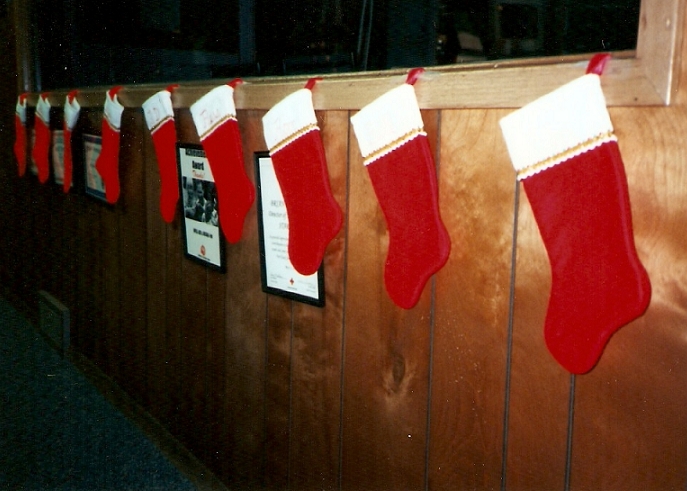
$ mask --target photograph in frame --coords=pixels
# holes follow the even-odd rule
[[[224,241],[219,222],[218,198],[214,178],[208,161],[202,146],[191,144],[177,143],[177,158],[179,173],[179,183],[182,208],[184,251],[187,257],[219,272],[225,272],[224,255]]]

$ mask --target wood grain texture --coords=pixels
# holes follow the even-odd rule
[[[327,490],[338,489],[340,464],[341,394],[343,328],[345,234],[345,220],[338,234],[327,247],[324,259],[325,293],[325,307],[321,309],[298,303],[293,304],[293,333],[291,383],[290,465],[289,482],[291,489],[306,490]],[[325,150],[330,182],[333,195],[346,217],[347,201],[347,179],[348,139],[349,112],[344,111],[319,113],[318,121]]]
[[[225,320],[226,316],[226,275],[221,274],[213,271],[208,273],[207,282],[208,290],[206,312],[208,331],[206,343],[207,362],[206,366],[207,414],[207,432],[205,444],[207,455],[205,460],[212,471],[220,476],[225,462],[229,454],[227,447],[226,436],[227,414],[224,408],[224,403],[227,396],[225,364],[226,350]]]
[[[167,421],[171,410],[165,380],[166,338],[166,321],[167,299],[165,292],[167,280],[167,233],[170,228],[162,219],[159,211],[160,179],[152,138],[149,132],[143,131],[142,151],[145,168],[146,248],[146,317],[148,329],[147,336],[147,399],[144,404],[152,416],[159,421]]]
[[[687,222],[684,212],[687,202],[687,174],[685,170],[687,155],[682,139],[687,129],[687,113],[684,106],[672,108],[643,110],[615,109],[611,114],[627,173],[633,216],[635,240],[638,252],[652,282],[652,300],[646,314],[618,331],[611,339],[597,367],[588,375],[577,379],[574,445],[571,483],[574,490],[597,489],[619,490],[662,489],[684,489],[687,482],[684,465],[687,460],[687,370],[684,363],[687,347],[684,332],[685,302],[687,298],[687,262],[684,251]]]
[[[119,232],[120,304],[118,308],[120,315],[120,334],[119,344],[122,357],[120,385],[139,403],[145,403],[147,390],[147,324],[146,313],[147,297],[146,276],[147,266],[145,250],[147,233],[146,224],[146,210],[145,163],[143,153],[143,140],[144,134],[141,130],[145,125],[141,111],[126,111],[122,117],[120,159],[120,173],[121,193],[118,213],[119,217]]]
[[[122,382],[121,364],[126,363],[127,357],[122,353],[120,344],[121,332],[121,315],[120,306],[122,291],[120,287],[120,243],[119,219],[116,208],[103,203],[92,203],[98,207],[96,219],[101,228],[102,234],[97,241],[96,247],[100,248],[96,269],[97,273],[93,281],[102,284],[101,294],[95,296],[95,315],[100,315],[96,319],[96,330],[101,333],[104,341],[102,357],[105,363],[105,373],[118,383]]]
[[[186,257],[182,257],[181,268],[180,301],[181,305],[180,342],[180,372],[181,394],[179,404],[179,435],[183,443],[194,453],[201,455],[205,445],[207,429],[205,373],[206,369],[207,323],[206,312],[208,299],[207,284],[208,269],[203,265],[193,261]],[[180,142],[191,142],[197,134],[189,111],[183,111],[178,114],[177,123],[177,137]]]
[[[268,489],[289,489],[289,440],[291,431],[290,424],[291,374],[292,348],[292,301],[276,296],[267,296],[267,350],[265,396],[265,484]]]
[[[186,423],[185,416],[182,410],[185,376],[182,353],[184,342],[182,336],[186,333],[184,323],[183,283],[186,279],[183,274],[183,268],[184,262],[189,261],[184,257],[183,228],[183,216],[180,209],[172,223],[167,226],[166,257],[166,266],[164,292],[166,303],[166,312],[164,324],[162,328],[165,336],[165,385],[170,411],[167,417],[166,425],[174,436],[179,437],[183,430]],[[183,111],[179,111],[175,113],[177,124],[177,138],[179,143],[198,143],[194,128],[190,119],[190,115]]]
[[[527,491],[533,489],[564,489],[565,481],[570,375],[558,365],[548,351],[544,339],[544,324],[551,287],[551,273],[547,254],[525,192],[520,184],[518,218],[513,323],[513,347],[510,374],[511,379],[506,478],[507,489]],[[515,181],[515,174],[511,167],[511,182]]]
[[[177,437],[180,433],[181,419],[180,404],[181,406],[183,369],[181,353],[182,349],[182,310],[182,262],[185,261],[182,237],[182,221],[179,215],[167,230],[166,255],[166,269],[164,291],[166,302],[166,312],[164,324],[160,328],[164,331],[165,341],[165,364],[164,385],[168,400],[170,411],[164,421],[172,434]]]
[[[345,335],[342,452],[342,489],[416,489],[424,487],[427,433],[430,335],[431,281],[427,284],[416,306],[410,310],[404,310],[393,304],[385,289],[383,274],[388,246],[388,236],[385,220],[362,160],[355,136],[349,132],[349,236],[348,243],[345,309],[346,324]],[[435,112],[423,113],[423,119],[428,122],[428,137],[434,146],[437,136],[432,119],[438,117]]]
[[[265,470],[265,427],[266,341],[267,299],[261,288],[257,216],[257,210],[254,204],[245,218],[242,238],[239,243],[227,246],[226,325],[226,391],[225,410],[228,417],[226,444],[230,454],[223,472],[227,483],[241,489],[254,489],[264,484]],[[253,152],[264,149],[261,120],[264,113],[256,111],[239,111],[237,116],[243,145],[245,172],[254,183]]]
[[[503,146],[493,128],[502,112],[468,111],[442,111],[439,184],[442,216],[451,237],[452,247],[448,263],[437,276],[432,377],[431,426],[429,453],[429,471],[430,489],[497,489],[500,483],[508,309],[511,236],[513,216],[513,190],[510,184],[510,172],[503,162]]]

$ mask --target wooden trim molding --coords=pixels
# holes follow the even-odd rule
[[[524,59],[428,68],[415,85],[418,101],[422,109],[498,108],[517,108],[583,74],[590,55]],[[685,0],[642,0],[637,51],[615,52],[602,77],[602,86],[609,106],[636,106],[669,105],[677,89],[679,69],[678,55],[682,37]],[[404,83],[407,72],[400,70],[324,75],[313,91],[313,103],[316,110],[357,110],[392,88]],[[267,110],[287,95],[303,87],[310,76],[246,78],[235,90],[236,109]],[[226,82],[221,80],[181,83],[171,99],[175,108],[187,108],[212,88]],[[168,84],[127,85],[117,94],[124,107],[138,107],[154,93],[165,88]],[[82,107],[98,107],[103,105],[107,87],[81,89],[78,99]],[[53,106],[61,106],[68,91],[54,91],[50,101]],[[29,98],[29,105],[35,105],[38,95],[33,93]]]

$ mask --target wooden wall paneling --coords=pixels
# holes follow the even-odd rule
[[[112,235],[112,230],[107,227],[102,218],[108,206],[94,199],[83,194],[85,182],[84,156],[81,150],[78,159],[81,175],[82,211],[79,222],[80,235],[83,246],[83,267],[79,272],[79,290],[85,301],[82,307],[85,320],[84,329],[87,333],[87,345],[91,345],[92,359],[104,373],[108,373],[107,357],[109,337],[105,311],[106,284],[104,280],[106,276],[104,259],[107,255],[112,244],[112,239],[108,240]],[[82,134],[99,135],[101,130],[102,112],[98,110],[82,110],[78,127]]]
[[[509,416],[506,479],[506,489],[523,490],[540,489],[565,490],[570,387],[571,379],[569,373],[562,368],[549,353],[544,340],[544,325],[551,285],[551,275],[548,257],[524,189],[519,185],[519,197],[513,322],[513,338]],[[514,182],[515,174],[511,169],[510,182]],[[505,154],[506,162],[510,163],[510,158]]]
[[[65,203],[66,199],[61,187],[55,182],[55,171],[53,159],[53,146],[52,142],[54,131],[62,128],[63,120],[59,110],[51,110],[51,140],[49,146],[49,179],[45,186],[50,196],[49,200],[50,234],[50,248],[54,256],[54,266],[48,291],[61,301],[66,304],[64,282],[68,267],[65,246],[66,239],[68,235],[64,230],[67,220]]]
[[[265,484],[268,489],[289,489],[289,450],[291,403],[292,321],[293,302],[281,297],[269,295],[267,299],[267,352],[265,398],[265,462]]]
[[[652,282],[652,300],[644,316],[622,328],[611,338],[597,366],[588,374],[577,378],[576,388],[571,489],[644,490],[684,490],[687,483],[687,365],[684,360],[687,349],[684,331],[687,296],[687,264],[684,231],[686,227],[687,151],[683,137],[687,131],[687,110],[683,104],[675,107],[637,110],[621,108],[611,110],[611,116],[618,138],[628,180],[637,250]]]
[[[120,341],[121,333],[121,297],[122,293],[120,277],[121,273],[120,248],[120,225],[121,201],[113,205],[103,202],[95,201],[89,205],[97,207],[95,219],[100,228],[99,233],[92,231],[96,236],[96,245],[99,249],[95,274],[90,278],[92,287],[96,288],[95,295],[95,329],[100,332],[104,341],[102,355],[104,362],[105,373],[120,384],[122,380],[121,364],[126,361],[126,357],[121,351]],[[94,114],[94,125],[97,129],[97,134],[101,134],[102,111]],[[121,181],[122,167],[120,165],[119,174]]]
[[[396,306],[388,296],[384,283],[384,268],[388,247],[388,233],[381,206],[378,202],[362,160],[355,136],[349,133],[349,205],[345,313],[346,322],[344,364],[342,454],[341,489],[419,489],[425,486],[425,472],[427,433],[431,304],[432,282],[428,282],[420,299],[413,309],[405,310]],[[429,138],[433,146],[437,137],[436,126],[431,122],[438,114],[432,111],[423,113]]]
[[[227,276],[214,272],[210,272],[207,279],[208,295],[208,303],[206,309],[208,332],[206,349],[207,353],[207,408],[208,430],[207,440],[205,446],[208,454],[207,463],[211,470],[218,476],[222,473],[224,462],[228,457],[225,440],[227,415],[224,407],[226,396],[226,379],[225,364],[226,350],[225,327],[226,311],[225,307]]]
[[[87,357],[102,369],[103,365],[102,352],[102,330],[96,330],[95,319],[95,287],[102,289],[102,283],[93,281],[94,276],[98,272],[95,258],[101,253],[97,243],[100,238],[100,224],[96,219],[98,204],[84,195],[84,161],[82,139],[84,133],[92,133],[89,127],[91,118],[87,115],[92,111],[84,110],[80,119],[72,134],[74,175],[75,188],[70,191],[73,195],[77,212],[77,224],[75,253],[76,257],[76,306],[73,313],[78,345],[81,353]]]
[[[142,152],[145,169],[146,238],[146,289],[147,357],[147,399],[144,404],[150,414],[162,422],[169,422],[171,410],[169,395],[170,387],[166,386],[165,376],[167,353],[166,337],[167,333],[167,298],[166,294],[167,276],[167,232],[173,228],[163,220],[160,213],[160,197],[161,183],[155,151],[150,133],[144,127],[143,132]],[[180,220],[179,205],[177,209],[175,220]]]
[[[207,328],[206,317],[207,293],[207,269],[202,265],[184,258],[181,265],[181,344],[180,348],[181,392],[179,408],[180,414],[180,436],[183,443],[195,454],[200,455],[202,451],[206,433],[206,417],[205,410],[206,398],[205,385]]]
[[[55,210],[57,217],[53,221],[53,234],[55,239],[59,244],[59,255],[58,260],[60,272],[58,282],[55,286],[55,296],[69,308],[73,317],[76,304],[76,254],[76,242],[77,222],[78,212],[76,206],[76,202],[73,192],[65,194],[62,185],[55,182],[54,175],[54,161],[51,170],[52,179],[51,184],[56,203]],[[51,115],[52,127],[60,130],[63,126],[63,118],[59,111]],[[73,327],[69,336],[74,334]]]
[[[181,325],[180,366],[181,370],[180,433],[181,440],[191,451],[200,456],[203,450],[207,430],[205,381],[207,368],[206,363],[207,327],[206,308],[208,300],[207,284],[208,268],[185,257],[181,261]],[[190,112],[184,111],[179,114],[178,127],[178,141],[187,142],[197,136]]]
[[[44,203],[44,197],[39,192],[39,184],[37,176],[32,173],[32,157],[34,116],[35,111],[27,111],[27,136],[29,147],[27,161],[26,176],[29,182],[28,190],[30,215],[27,224],[30,235],[29,242],[32,246],[30,253],[30,261],[27,265],[29,279],[24,299],[28,303],[30,320],[35,320],[35,313],[37,309],[36,294],[44,277],[44,271],[39,265],[40,258],[45,257],[46,247],[46,229],[45,222],[49,217],[45,214]]]
[[[96,312],[101,315],[101,320],[96,322],[96,329],[103,333],[105,343],[104,347],[105,373],[120,384],[122,380],[121,364],[126,362],[126,355],[122,353],[120,344],[121,330],[121,297],[123,292],[120,287],[121,264],[120,257],[120,233],[119,209],[121,203],[113,205],[101,203],[93,203],[92,206],[98,206],[96,218],[102,227],[97,246],[101,248],[99,259],[100,275],[93,278],[94,282],[102,282],[103,287],[100,293],[101,297],[96,299]]]
[[[13,250],[16,255],[16,266],[12,286],[20,298],[28,300],[29,289],[31,284],[33,256],[35,249],[35,238],[33,232],[33,216],[35,212],[31,197],[32,177],[26,174],[22,177],[17,177],[13,185],[16,197],[15,210],[16,224],[14,230],[16,239]]]
[[[253,489],[264,484],[265,468],[265,403],[266,371],[266,317],[267,299],[261,289],[257,213],[257,207],[253,205],[245,218],[242,239],[236,244],[227,244],[226,303],[226,366],[226,385],[225,412],[227,419],[225,441],[228,454],[222,474],[226,483],[239,489]],[[253,152],[265,150],[261,119],[265,112],[259,111],[239,111],[237,117],[242,138],[245,170],[250,180],[254,183],[254,167]]]
[[[63,302],[65,301],[63,283],[67,266],[65,252],[65,234],[62,229],[65,224],[65,197],[61,188],[58,188],[53,179],[53,171],[51,166],[51,175],[49,183],[47,183],[50,196],[50,232],[51,244],[50,246],[53,250],[55,265],[53,271],[51,284],[49,286],[51,290],[58,299]]]
[[[50,292],[54,295],[59,296],[56,287],[60,273],[59,254],[60,243],[59,238],[56,233],[58,227],[57,220],[60,213],[52,187],[52,168],[48,181],[44,184],[39,184],[37,191],[37,197],[41,204],[39,213],[42,215],[42,253],[37,259],[43,264],[43,269],[42,273],[39,277],[39,283],[36,290],[36,296],[38,291],[43,290]]]
[[[120,167],[121,193],[118,205],[120,210],[119,217],[120,285],[120,348],[122,357],[120,386],[141,405],[145,402],[147,393],[146,374],[148,360],[146,311],[147,307],[147,290],[146,286],[147,256],[145,252],[146,242],[146,173],[143,149],[143,140],[146,129],[142,111],[130,110],[125,112],[122,119],[120,157]]]
[[[318,114],[332,192],[344,215],[344,220],[341,230],[328,246],[324,259],[325,297],[325,308],[321,309],[298,303],[293,304],[293,330],[291,388],[290,460],[289,482],[291,489],[306,490],[338,489],[340,470],[341,398],[342,363],[345,255],[347,204],[348,158],[348,139],[349,113],[345,111],[330,111]]]
[[[164,286],[164,294],[166,302],[163,332],[165,340],[164,363],[165,364],[163,389],[166,394],[169,411],[165,421],[166,425],[175,436],[179,437],[181,424],[180,407],[182,396],[182,369],[181,360],[182,340],[181,336],[183,323],[182,314],[182,262],[187,260],[184,258],[182,234],[183,220],[179,211],[178,217],[167,228],[165,281]]]
[[[441,131],[439,167],[439,192],[442,217],[451,237],[451,254],[446,266],[437,274],[433,350],[431,415],[429,457],[429,489],[499,489],[501,476],[509,294],[514,197],[511,171],[503,160],[505,149],[495,130],[502,112],[478,110],[458,111],[444,110],[441,115]]]

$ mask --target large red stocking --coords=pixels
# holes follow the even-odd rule
[[[264,134],[287,211],[289,231],[288,246],[289,259],[296,270],[303,275],[310,275],[316,272],[322,261],[326,247],[339,231],[342,224],[342,212],[331,191],[324,149],[312,102],[311,89],[317,79],[311,79],[305,88],[292,93],[272,108],[263,118]]]
[[[171,94],[175,87],[171,85],[168,89],[158,92],[145,101],[142,106],[147,124],[153,140],[161,181],[160,210],[163,218],[168,224],[173,221],[179,197],[179,188],[176,157],[176,148],[177,138]]]
[[[242,145],[236,115],[234,100],[234,86],[241,81],[235,80],[228,84],[216,87],[193,104],[190,109],[193,119],[214,178],[218,197],[219,215],[220,225],[227,240],[231,243],[237,243],[242,235],[244,220],[254,200],[255,190],[245,171]]]
[[[552,276],[552,284],[544,329],[547,346],[556,360],[571,373],[586,373],[596,365],[612,333],[644,313],[650,301],[651,289],[648,276],[638,257],[635,247],[627,181],[621,156],[601,88],[597,57],[592,60],[589,73],[544,96],[502,119],[501,126],[518,179],[522,182],[549,257]]]
[[[120,193],[119,166],[120,136],[121,119],[124,108],[118,101],[117,94],[122,87],[117,86],[109,90],[106,95],[106,100],[104,106],[104,116],[102,122],[102,144],[101,151],[95,165],[98,172],[103,180],[105,187],[106,200],[112,205],[118,200]]]
[[[435,166],[423,124],[413,85],[421,71],[416,69],[410,72],[406,83],[382,95],[351,118],[354,130],[376,195],[385,217],[389,234],[389,245],[384,276],[387,293],[398,306],[408,309],[415,306],[429,278],[446,263],[450,250],[450,238],[441,219],[438,204],[438,189]]]

